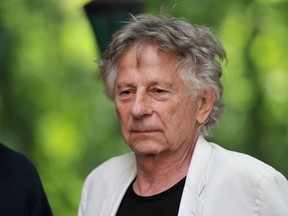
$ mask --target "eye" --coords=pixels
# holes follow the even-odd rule
[[[163,89],[159,88],[154,88],[153,90],[152,88],[152,92],[156,94],[162,94],[167,93],[167,91]]]
[[[161,87],[162,86],[155,86],[150,89],[149,94],[156,100],[162,101],[168,99],[171,95],[171,91],[169,89]]]
[[[123,90],[125,91],[121,91],[120,94],[121,95],[128,95],[132,92],[129,90]]]
[[[119,90],[117,95],[119,95],[117,96],[121,99],[126,99],[130,97],[132,95],[133,91],[130,89],[122,89],[124,90]]]

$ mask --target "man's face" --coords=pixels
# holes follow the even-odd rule
[[[118,67],[118,71],[115,83],[115,105],[118,118],[124,139],[131,149],[138,154],[150,155],[151,154],[158,154],[164,152],[172,152],[176,151],[180,148],[185,148],[193,142],[197,133],[196,127],[198,111],[198,102],[192,100],[187,88],[176,72],[176,66],[179,61],[178,57],[169,53],[161,52],[157,46],[149,44],[139,50],[134,46],[128,49],[120,59]]]

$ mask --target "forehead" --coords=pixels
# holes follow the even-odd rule
[[[119,59],[118,64],[118,71],[130,69],[128,68],[135,68],[140,69],[138,68],[153,67],[160,67],[175,71],[178,65],[179,61],[179,57],[171,52],[167,51],[165,51],[155,44],[153,43],[137,43],[139,44],[135,44],[127,49]]]

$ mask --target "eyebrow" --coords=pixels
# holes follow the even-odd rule
[[[118,89],[122,88],[123,87],[134,87],[134,85],[126,82],[121,82],[117,84],[116,87]]]
[[[167,88],[172,88],[173,86],[173,82],[164,82],[152,81],[147,83],[149,84],[147,85],[148,87],[153,86],[160,85],[158,86],[163,86]],[[116,88],[119,89],[125,87],[135,87],[135,85],[131,83],[130,83],[123,81],[125,82],[121,82],[116,85]]]

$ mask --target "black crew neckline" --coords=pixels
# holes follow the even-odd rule
[[[127,191],[129,197],[130,196],[135,202],[142,203],[147,203],[152,202],[163,199],[169,196],[178,190],[183,190],[185,183],[186,177],[185,177],[182,179],[170,188],[164,191],[154,195],[150,196],[142,196],[135,193],[133,189],[133,184],[136,178],[134,180],[130,185]]]

